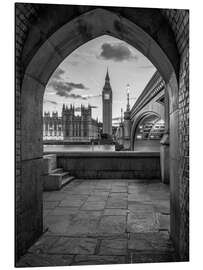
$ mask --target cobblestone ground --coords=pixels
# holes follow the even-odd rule
[[[31,247],[26,255],[22,257],[17,266],[51,266],[74,265],[109,264],[163,262],[169,262],[176,261],[176,257],[171,243],[169,239],[169,225],[170,221],[169,208],[169,187],[159,182],[153,181],[123,180],[75,180],[60,191],[48,192],[44,192],[44,223],[46,230],[42,237]]]

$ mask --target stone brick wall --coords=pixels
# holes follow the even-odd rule
[[[188,47],[189,39],[189,11],[187,10],[180,10],[172,9],[168,9],[166,10],[162,10],[162,12],[165,17],[168,21],[174,33],[177,45],[180,54],[181,56]]]
[[[16,188],[15,192],[16,212],[16,223],[19,225],[15,227],[16,231],[16,239],[15,243],[16,247],[16,251],[27,250],[25,244],[22,239],[22,233],[23,228],[19,224],[22,224],[21,215],[22,217],[22,190],[23,192],[21,174],[22,174],[21,161],[21,87],[23,75],[23,68],[21,62],[21,57],[25,40],[27,36],[28,31],[33,19],[37,17],[37,10],[30,4],[16,4],[15,7],[15,95],[16,93],[15,104],[16,108],[15,115],[15,119],[16,131],[15,135],[16,143],[16,167],[15,173],[16,177],[15,184]],[[17,252],[16,256],[18,259],[19,255]]]
[[[180,245],[179,249],[181,258],[183,260],[188,260],[189,256],[189,11],[183,10],[163,10],[162,12],[166,17],[172,28],[175,35],[176,41],[180,56],[179,84],[179,146],[180,144],[179,152],[180,156],[179,179],[179,185],[180,193],[179,191],[180,207]]]
[[[189,50],[185,49],[183,57],[181,57],[180,81],[179,96],[179,127],[180,149],[180,158],[181,156],[179,172],[180,186],[180,211],[181,215],[180,224],[180,240],[181,238],[180,244],[181,244],[180,248],[182,259],[186,259],[189,255]]]

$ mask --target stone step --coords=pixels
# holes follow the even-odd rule
[[[50,173],[49,175],[63,178],[64,177],[69,175],[70,173],[66,171],[61,171],[63,172]]]
[[[73,176],[69,176],[62,179],[61,187],[62,187],[69,183],[73,180],[74,180],[75,177]]]
[[[75,178],[69,175],[71,173],[67,172],[61,172],[59,173],[53,173],[46,175],[44,175],[44,190],[46,191],[53,190],[57,190],[61,189],[61,187],[68,183],[74,179]]]
[[[62,173],[63,172],[63,168],[57,168],[53,170],[49,173],[53,174]]]
[[[43,174],[46,174],[44,175],[51,173],[53,170],[57,169],[57,163],[56,154],[50,154],[48,155],[44,155],[43,158]]]

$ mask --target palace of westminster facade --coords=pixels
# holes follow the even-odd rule
[[[99,130],[98,121],[92,118],[92,109],[90,105],[87,108],[81,105],[81,116],[75,114],[75,109],[73,105],[70,105],[70,107],[63,105],[61,117],[58,116],[58,112],[52,112],[51,116],[49,112],[44,114],[43,121],[43,137],[46,141],[46,139],[55,139],[53,140],[59,139],[68,141],[72,142],[77,141],[88,141],[98,138]]]
[[[64,140],[70,142],[89,142],[93,139],[99,139],[101,132],[107,134],[112,135],[112,92],[109,75],[107,70],[104,87],[102,92],[103,110],[103,131],[101,131],[101,124],[96,120],[92,118],[92,109],[90,105],[87,107],[81,105],[80,112],[81,110],[81,115],[75,115],[75,109],[73,105],[68,106],[63,104],[61,116],[58,115],[58,112],[52,112],[52,114],[49,112],[45,112],[43,118],[43,140]]]

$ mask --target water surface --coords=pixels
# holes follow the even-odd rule
[[[115,145],[44,145],[44,151],[57,152],[61,152],[78,151],[111,151],[115,151]]]

